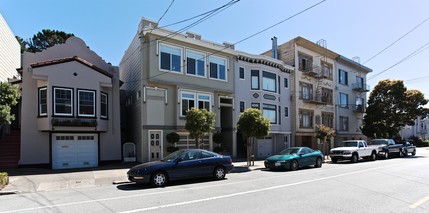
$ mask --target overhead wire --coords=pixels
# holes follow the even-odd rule
[[[422,25],[428,20],[429,20],[429,17],[427,18],[416,26],[396,40],[385,48],[383,49],[379,52],[364,62],[362,63],[364,64],[370,61],[391,47],[405,37],[413,31],[415,30]]]
[[[309,10],[323,3],[328,0],[323,0],[306,8],[280,21],[261,30],[234,43],[231,45],[235,45],[243,42],[264,32],[285,22]],[[171,72],[164,72],[159,74],[158,74],[141,79],[127,82],[124,83],[127,83],[139,81],[146,80],[170,73]],[[202,58],[200,59],[205,59],[224,50],[229,48],[230,47],[225,47],[212,53],[208,54]],[[187,64],[183,65],[182,64],[181,68],[185,67],[186,65]]]

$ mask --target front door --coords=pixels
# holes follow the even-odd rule
[[[156,161],[162,159],[163,155],[162,150],[163,139],[162,132],[161,130],[150,130],[149,133],[149,161]]]

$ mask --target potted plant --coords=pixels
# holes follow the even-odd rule
[[[179,147],[176,146],[176,143],[180,140],[180,136],[175,132],[170,132],[172,133],[167,134],[166,138],[168,143],[169,143],[172,145],[167,147],[167,152],[171,153],[175,151],[179,150]]]
[[[223,141],[223,134],[219,132],[218,132],[214,134],[213,134],[212,138],[214,143],[217,145],[213,148],[213,151],[217,153],[221,153],[225,149],[221,146]]]

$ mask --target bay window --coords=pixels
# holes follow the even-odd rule
[[[212,56],[209,57],[210,71],[210,78],[222,80],[227,80],[226,77],[226,59]]]
[[[275,74],[263,71],[262,74],[262,89],[266,91],[276,92],[276,76]]]
[[[274,105],[267,104],[263,104],[262,109],[263,116],[269,119],[271,124],[275,124],[277,119],[276,112],[276,106]]]
[[[211,94],[193,92],[183,91],[181,91],[180,94],[181,101],[180,112],[181,112],[180,116],[184,117],[187,113],[187,111],[191,109],[196,107],[200,109],[206,109],[207,111],[211,111]]]
[[[47,88],[45,87],[41,87],[43,88],[39,88],[38,94],[39,104],[39,111],[38,115],[41,116],[47,116]]]
[[[100,100],[100,106],[101,110],[100,115],[101,118],[106,119],[108,118],[108,95],[105,93],[101,93]]]
[[[73,90],[68,88],[64,88],[54,87],[53,90],[54,90],[54,94],[53,98],[54,102],[54,115],[57,116],[73,116]]]
[[[87,117],[95,117],[95,91],[87,90],[78,90],[78,116]]]
[[[182,50],[179,48],[171,46],[163,45],[159,45],[160,49],[160,69],[163,70],[179,72],[182,72],[182,63],[181,65]]]
[[[186,52],[187,62],[187,74],[192,75],[194,75],[204,77],[205,75],[205,58],[206,58],[204,54],[192,51],[187,50]]]

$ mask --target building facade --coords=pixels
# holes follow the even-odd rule
[[[119,105],[119,73],[118,68],[110,65],[94,52],[90,50],[82,40],[76,37],[71,37],[63,44],[56,45],[41,52],[33,53],[25,52],[22,57],[22,68],[20,72],[22,76],[21,138],[20,165],[39,164],[48,165],[54,169],[96,167],[100,162],[121,160],[120,112]]]
[[[137,152],[137,161],[144,162],[158,160],[167,155],[167,146],[175,146],[181,148],[195,148],[195,140],[191,138],[185,128],[185,121],[186,111],[194,107],[207,110],[216,113],[215,132],[221,132],[224,137],[223,148],[234,156],[237,148],[234,133],[236,121],[233,115],[234,105],[234,47],[227,43],[219,44],[203,40],[200,35],[193,33],[180,34],[166,29],[157,28],[156,22],[143,18],[139,24],[137,32],[120,63],[120,77],[124,84],[122,88],[124,113],[123,127],[125,131],[125,141],[135,143]],[[175,144],[169,144],[166,140],[166,135],[174,131],[180,135],[180,141]],[[211,134],[202,141],[200,148],[212,150],[213,146]]]
[[[291,103],[290,99],[291,93],[290,84],[292,67],[274,58],[262,55],[254,55],[242,52],[237,52],[237,58],[235,68],[235,106],[234,115],[238,121],[241,113],[248,108],[256,108],[261,110],[264,116],[270,119],[271,126],[270,133],[267,137],[254,140],[254,153],[256,158],[264,158],[276,154],[285,148],[290,147],[290,141],[292,132],[290,110],[291,112]],[[246,143],[240,132],[241,131],[237,131],[237,153],[238,157],[246,157]]]
[[[336,73],[337,77],[336,84],[337,91],[336,98],[336,111],[335,115],[336,125],[336,130],[335,145],[344,140],[355,139],[360,139],[367,140],[366,136],[362,134],[360,127],[363,125],[363,116],[365,112],[367,99],[367,94],[370,90],[369,86],[366,82],[366,75],[373,71],[369,68],[364,66],[359,63],[340,55],[336,61]]]
[[[6,82],[10,78],[19,77],[17,70],[21,65],[21,61],[20,46],[14,35],[4,19],[0,13],[0,72],[0,82]]]
[[[429,140],[429,117],[420,117],[419,115],[415,121],[415,125],[413,126],[408,126],[408,125],[402,128],[401,129],[400,133],[402,141],[403,140],[408,140],[412,138],[413,137],[420,137],[423,141],[428,140]]]

